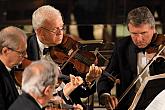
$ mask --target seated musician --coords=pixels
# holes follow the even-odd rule
[[[12,68],[16,65],[20,64],[24,58],[24,57],[26,54],[26,47],[27,47],[26,43],[27,37],[25,33],[20,29],[16,27],[12,26],[10,26],[5,28],[0,31],[0,110],[7,110],[11,104],[15,101],[19,94],[13,80],[11,73]]]
[[[26,67],[23,73],[22,82],[22,88],[23,92],[10,107],[9,110],[41,110],[43,107],[48,106],[49,103],[48,103],[53,96],[53,92],[55,85],[57,82],[58,76],[60,72],[59,73],[59,69],[58,65],[53,62],[48,61],[44,60],[40,60],[38,61],[33,62],[27,67]],[[77,105],[77,106],[73,107],[76,109],[74,110],[78,109],[82,109],[82,107]],[[59,106],[55,106],[53,107],[57,107]],[[81,108],[76,108],[79,107]]]
[[[32,24],[34,29],[35,35],[29,37],[28,41],[28,45],[27,49],[28,59],[33,60],[31,61],[42,59],[46,59],[52,61],[56,61],[51,57],[50,53],[50,47],[49,50],[49,52],[46,53],[44,48],[48,48],[48,47],[53,46],[55,46],[62,43],[64,40],[67,41],[67,39],[65,40],[64,37],[64,25],[61,14],[58,10],[48,5],[40,7],[33,13],[32,18]],[[68,97],[64,97],[65,101],[70,104],[72,103],[79,104],[83,105],[85,110],[85,107],[81,100],[81,98],[84,98],[89,96],[95,92],[96,90],[96,86],[95,79],[100,76],[101,70],[101,69],[96,66],[92,65],[90,71],[86,69],[85,73],[81,73],[75,66],[79,66],[78,65],[74,65],[69,63],[61,70],[64,75],[66,71],[66,75],[72,74],[76,76],[81,76],[84,80],[84,81],[83,85],[78,86],[69,96],[69,99]],[[71,51],[68,52],[69,55],[69,53],[73,53],[76,52],[71,49],[70,48]],[[60,53],[58,56],[54,56],[60,59],[60,57],[62,57]],[[80,70],[83,69],[83,66],[79,65]],[[61,50],[64,51],[68,49],[62,48]],[[63,90],[63,93],[65,93],[65,87]],[[81,58],[81,60],[84,60],[86,58]],[[75,44],[74,42],[70,44]],[[84,79],[88,79],[87,81]],[[68,44],[69,46],[71,45],[69,44]],[[64,59],[66,59],[65,56]],[[61,95],[64,96],[64,94]],[[44,56],[43,54],[44,52]],[[88,85],[87,83],[88,81]]]
[[[120,83],[116,85],[116,96],[114,96],[110,94],[111,90],[113,87],[115,82],[110,79],[105,75],[103,73],[98,82],[97,88],[99,99],[100,97],[100,103],[106,105],[107,109],[128,110],[129,106],[130,106],[138,88],[141,81],[142,83],[143,79],[143,76],[147,76],[152,75],[163,73],[165,72],[165,65],[164,58],[160,58],[154,61],[146,70],[144,74],[140,77],[138,79],[137,83],[131,88],[127,94],[123,97],[122,98],[123,94],[133,81],[142,71],[145,65],[147,65],[150,60],[156,53],[160,49],[162,49],[162,45],[164,45],[164,35],[160,35],[156,33],[155,25],[155,21],[154,17],[150,11],[147,7],[143,6],[144,7],[139,7],[132,10],[128,13],[127,21],[128,31],[130,32],[130,36],[124,38],[118,41],[115,46],[113,52],[112,57],[111,57],[108,65],[104,71],[108,72],[115,77],[120,80]],[[154,92],[150,91],[150,93],[145,92],[145,103],[142,103],[136,107],[137,110],[143,110],[147,107],[150,102],[149,97],[153,99],[156,95]],[[163,87],[158,87],[158,88],[162,88],[163,90]],[[144,102],[144,100],[141,100],[141,102]]]

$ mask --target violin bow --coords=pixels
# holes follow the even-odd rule
[[[71,55],[63,65],[62,64],[61,70],[64,69],[64,68],[69,62],[76,54],[79,50],[79,48],[77,48]]]

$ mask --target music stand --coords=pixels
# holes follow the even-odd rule
[[[92,52],[97,56],[98,60],[98,66],[106,66],[109,60],[108,60],[110,57],[112,52],[113,46],[114,48],[114,44],[113,42],[105,43],[104,44],[103,40],[80,40],[82,41],[78,41],[80,42],[82,46],[81,46],[80,50],[83,50]]]

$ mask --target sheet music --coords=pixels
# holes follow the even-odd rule
[[[149,105],[145,110],[165,110],[165,103],[164,105],[165,101],[165,90],[163,90],[163,91],[159,93]]]

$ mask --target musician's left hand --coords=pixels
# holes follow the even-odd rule
[[[77,87],[83,83],[83,79],[79,76],[75,76],[70,74],[70,82],[66,84],[63,90],[65,96],[69,96],[71,92],[77,88]]]
[[[146,56],[148,61],[149,61],[154,57],[156,53],[152,53],[148,54],[147,52]],[[161,54],[157,57],[161,57],[165,59],[165,49],[163,52],[162,50],[162,53],[159,53]],[[157,59],[157,58],[156,57],[156,59]]]
[[[149,62],[153,57],[154,57],[156,53],[149,53],[151,54],[146,53],[146,57]]]
[[[89,71],[86,76],[86,81],[90,83],[95,80],[99,77],[100,77],[100,76],[102,73],[102,69],[100,67],[96,66],[95,66],[93,63],[90,67]]]

